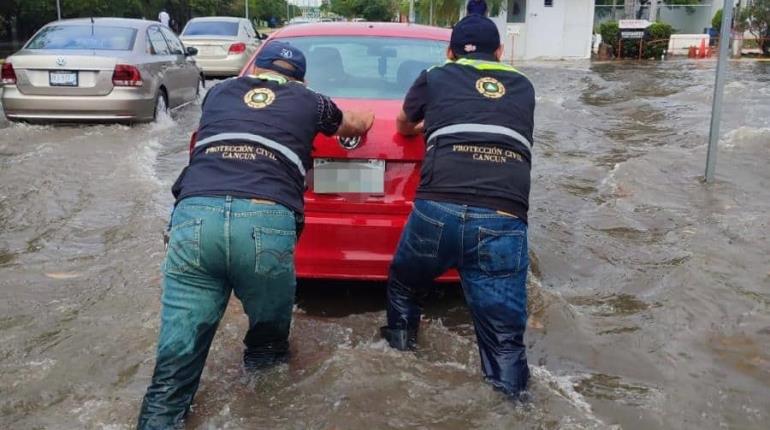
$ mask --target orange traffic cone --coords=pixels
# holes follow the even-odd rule
[[[699,53],[698,57],[702,59],[705,58],[706,58],[706,51],[707,49],[705,39],[701,38],[701,42],[700,46]]]

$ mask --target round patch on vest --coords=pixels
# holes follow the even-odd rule
[[[244,97],[244,101],[249,107],[257,109],[261,109],[266,107],[273,103],[275,99],[275,94],[272,90],[265,88],[256,88],[248,92]]]
[[[476,88],[480,94],[488,98],[494,99],[498,99],[504,96],[506,92],[505,86],[498,80],[494,78],[488,77],[484,77],[479,79],[476,83]]]

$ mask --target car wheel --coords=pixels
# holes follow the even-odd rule
[[[159,114],[163,114],[164,115],[168,113],[168,106],[166,92],[162,89],[160,89],[156,97],[155,107],[153,115],[153,119],[155,122],[158,118]]]

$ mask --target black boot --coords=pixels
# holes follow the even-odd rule
[[[383,338],[387,340],[390,346],[400,351],[413,351],[417,349],[417,330],[396,329],[392,329],[386,326],[380,328],[380,333]]]
[[[288,361],[288,350],[289,346],[288,341],[280,341],[263,344],[257,347],[247,347],[244,353],[243,360],[246,371],[252,372],[281,363]]]

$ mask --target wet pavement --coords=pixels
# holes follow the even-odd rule
[[[384,318],[382,285],[313,283],[300,286],[291,341],[292,361],[251,379],[244,375],[239,362],[246,322],[238,304],[232,302],[215,340],[188,425],[192,429],[585,429],[594,428],[765,429],[770,414],[770,63],[734,62],[728,82],[716,184],[702,184],[715,62],[600,64],[562,62],[521,67],[537,85],[538,103],[530,233],[531,253],[529,350],[535,400],[528,409],[510,404],[481,381],[472,328],[456,287],[436,292],[417,354],[391,352],[376,335]],[[172,203],[169,187],[186,161],[187,139],[199,116],[199,106],[190,106],[152,125],[47,126],[0,123],[0,429],[131,429],[152,370],[159,319],[161,232]]]

